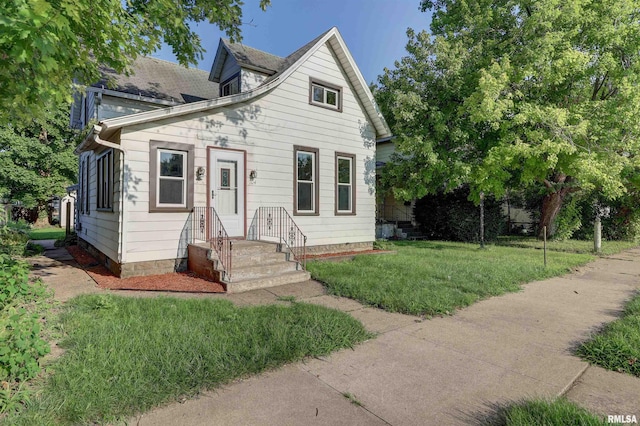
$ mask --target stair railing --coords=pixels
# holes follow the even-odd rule
[[[222,280],[231,282],[232,258],[233,242],[229,237],[217,213],[213,207],[193,207],[193,239],[202,240],[208,242],[211,248],[216,252],[222,275]]]
[[[293,256],[293,260],[304,269],[306,268],[306,246],[307,238],[302,232],[285,208],[281,207],[260,207],[256,210],[249,233],[248,239],[260,240],[264,237],[277,238],[281,246],[286,245],[289,254]]]

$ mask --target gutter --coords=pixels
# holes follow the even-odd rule
[[[125,175],[124,171],[126,150],[121,147],[121,145],[101,139],[99,135],[103,131],[103,127],[99,125],[94,125],[92,130],[78,147],[74,150],[74,154],[78,155],[82,152],[89,149],[90,146],[94,144],[114,149],[121,152],[120,161],[120,174],[121,176],[119,208],[119,238],[118,263],[121,264],[126,260],[125,254],[126,242],[126,228],[124,202]]]

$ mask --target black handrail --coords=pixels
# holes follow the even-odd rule
[[[193,239],[202,240],[210,243],[211,248],[216,252],[220,266],[222,270],[222,279],[227,282],[231,281],[233,241],[229,237],[217,213],[213,207],[194,207],[193,212]]]
[[[248,236],[248,239],[260,240],[264,237],[278,238],[281,246],[284,244],[295,261],[304,269],[306,268],[306,246],[307,238],[302,232],[285,208],[281,207],[259,207],[256,211]]]

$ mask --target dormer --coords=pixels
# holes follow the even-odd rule
[[[219,83],[219,96],[227,96],[252,90],[261,85],[265,80],[279,71],[286,59],[237,43],[233,43],[225,39],[220,39],[215,57],[208,80]]]

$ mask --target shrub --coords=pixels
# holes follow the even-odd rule
[[[471,242],[479,242],[480,220],[480,208],[468,199],[470,191],[468,187],[462,187],[449,193],[441,193],[430,195],[416,201],[414,208],[414,216],[422,231],[431,239]],[[495,240],[505,227],[506,220],[502,212],[502,202],[492,197],[485,197],[484,208],[484,216],[485,228],[484,237],[486,241]]]
[[[45,287],[38,281],[30,284],[28,279],[29,268],[26,262],[16,260],[5,254],[0,254],[0,343],[0,381],[23,381],[34,377],[39,371],[38,359],[49,352],[49,346],[40,336],[40,325],[38,315],[28,311],[25,307],[28,303],[38,300],[46,295]]]
[[[28,233],[29,229],[29,225],[22,221],[17,222],[10,222],[0,227],[0,254],[6,254],[14,256],[21,256],[24,254],[29,238]]]

